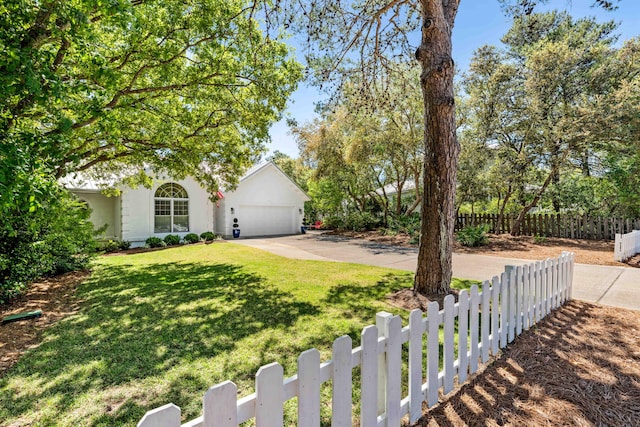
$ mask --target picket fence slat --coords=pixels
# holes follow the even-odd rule
[[[226,381],[210,388],[204,395],[203,402],[203,427],[235,427],[238,425],[237,420],[237,408],[236,404],[237,398],[237,387],[232,381]]]
[[[468,353],[468,340],[469,294],[467,290],[462,290],[459,295],[458,309],[459,313],[458,318],[458,383],[461,384],[466,381],[469,364]]]
[[[348,336],[342,336],[334,341],[332,348],[333,374],[332,377],[333,396],[332,401],[332,425],[337,427],[342,426],[346,427],[351,426],[352,396],[352,368],[351,364],[352,350],[352,339]]]
[[[171,403],[147,412],[137,425],[139,427],[179,427],[181,418],[181,409],[175,405]]]
[[[522,296],[521,283],[518,278],[517,268],[513,267],[508,271],[508,282],[512,291],[509,295],[509,310],[508,333],[508,342],[510,343],[514,340],[516,328],[518,323],[521,318],[521,302]]]
[[[480,298],[477,284],[472,286],[470,292],[470,311],[469,318],[470,340],[471,349],[470,352],[470,374],[474,374],[478,370],[479,348],[479,314]]]
[[[410,421],[413,422],[420,418],[422,411],[422,403],[423,399],[422,390],[423,379],[422,362],[422,337],[424,333],[424,328],[422,320],[422,311],[417,309],[411,311],[409,318],[409,325],[410,329],[409,338],[409,357],[408,365],[409,377],[410,417]]]
[[[255,418],[257,427],[280,427],[283,423],[283,404],[284,400],[283,377],[283,369],[281,365],[277,363],[272,363],[259,368],[256,377],[256,399]]]
[[[320,427],[320,352],[315,348],[302,352],[298,359],[298,382],[299,386],[298,403],[298,427]]]
[[[428,305],[426,315],[417,309],[410,313],[408,325],[403,328],[401,317],[382,312],[376,315],[376,324],[363,329],[359,347],[355,348],[349,335],[334,340],[331,360],[321,363],[319,350],[311,349],[301,353],[298,359],[297,375],[284,379],[282,366],[275,362],[261,367],[256,374],[256,392],[237,400],[237,387],[230,380],[209,388],[202,399],[202,416],[185,423],[181,427],[237,426],[254,418],[256,427],[281,427],[284,422],[284,402],[297,397],[297,426],[320,426],[321,386],[331,379],[332,387],[332,426],[351,426],[353,419],[353,368],[360,368],[360,425],[397,427],[406,415],[412,423],[422,416],[424,401],[429,408],[437,404],[440,390],[445,394],[452,392],[457,375],[458,384],[464,384],[469,374],[477,372],[479,359],[486,363],[490,355],[495,355],[524,330],[533,326],[552,310],[562,305],[571,297],[575,254],[565,252],[560,257],[513,268],[509,267],[501,275],[483,283],[481,292],[476,284],[468,291],[460,291],[457,304],[453,296],[446,296],[442,311],[434,301]],[[180,427],[180,408],[171,404],[150,411],[139,421],[138,427]],[[408,343],[407,375],[402,376],[403,346]],[[591,232],[597,234],[598,224],[607,225],[598,221]],[[441,344],[439,336],[441,331],[445,335]],[[559,219],[551,229],[558,229]]]
[[[507,345],[509,317],[509,292],[510,284],[508,281],[508,272],[503,272],[501,276],[501,281],[502,285],[500,289],[500,301],[499,305],[500,309],[500,323],[499,327],[500,331],[500,348],[504,348]]]
[[[537,311],[538,309],[539,316],[538,321],[546,315],[544,302],[545,300],[544,289],[542,277],[542,265],[538,260],[534,265],[534,272],[536,284],[536,291],[538,294],[538,306]]]
[[[428,407],[434,406],[438,402],[439,374],[439,327],[440,323],[439,318],[439,307],[437,302],[431,301],[427,307],[427,318],[428,322],[427,333],[427,403]]]
[[[522,266],[516,266],[516,282],[514,288],[516,292],[516,335],[520,335],[522,332],[522,299],[523,287],[522,278],[523,273]]]
[[[387,319],[389,335],[387,338],[387,352],[388,356],[387,361],[387,400],[386,412],[387,420],[387,425],[399,425],[401,417],[400,411],[401,395],[401,389],[402,347],[401,333],[402,323],[400,316],[394,316]]]
[[[361,426],[368,426],[375,425],[378,414],[378,328],[372,325],[365,328],[361,335],[361,358],[362,362],[361,369]]]
[[[378,351],[378,387],[377,391],[378,399],[377,401],[378,415],[383,414],[386,407],[386,393],[387,381],[386,358],[387,356],[385,352]],[[387,312],[381,312],[376,315],[376,325],[378,329],[378,336],[385,338],[388,336],[388,324],[387,319],[393,315]],[[386,340],[383,345],[386,349]]]
[[[499,328],[499,301],[500,283],[500,279],[496,276],[492,279],[491,296],[491,351],[492,355],[497,355],[499,350],[499,339],[500,335]]]
[[[455,326],[454,308],[455,300],[453,295],[447,295],[444,299],[444,341],[443,356],[444,378],[444,393],[447,394],[453,390],[455,373],[454,364],[454,343],[455,335],[454,324]]]
[[[488,281],[484,281],[482,286],[481,299],[481,312],[480,316],[481,320],[481,359],[484,364],[489,360],[490,343],[489,341],[490,323],[491,319],[490,314],[490,285]]]

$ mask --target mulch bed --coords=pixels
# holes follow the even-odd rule
[[[21,296],[11,301],[9,305],[0,306],[0,317],[3,318],[10,315],[29,311],[42,310],[42,317],[9,323],[0,326],[0,376],[15,363],[25,351],[39,345],[43,330],[61,319],[77,312],[81,302],[75,296],[76,287],[90,275],[90,271],[79,271],[64,274],[56,277],[44,279],[31,284],[27,292]]]
[[[640,312],[596,305],[578,301],[571,301],[515,340],[492,365],[426,413],[416,426],[550,426],[563,425],[586,426],[640,426]]]

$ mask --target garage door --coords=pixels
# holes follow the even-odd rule
[[[292,206],[286,206],[240,205],[238,215],[239,227],[241,231],[241,236],[256,236],[286,234],[294,234],[296,231],[294,220],[294,215],[296,208]]]

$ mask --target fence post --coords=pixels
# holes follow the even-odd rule
[[[180,408],[173,404],[168,404],[147,412],[139,422],[136,427],[180,427],[181,419],[181,412]]]
[[[387,385],[387,372],[386,368],[387,360],[387,354],[384,352],[378,356],[378,415],[382,415],[384,412],[387,405],[387,399],[386,395]],[[387,318],[392,317],[392,314],[384,311],[376,314],[376,324],[378,331],[378,337],[388,337],[389,333],[388,328]]]
[[[622,235],[618,233],[615,234],[614,255],[614,260],[620,262],[622,261]]]

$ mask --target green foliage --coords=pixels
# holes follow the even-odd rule
[[[98,244],[98,250],[101,251],[108,253],[113,252],[120,250],[120,242],[112,240],[107,240],[109,241],[102,242]]]
[[[122,250],[126,250],[130,248],[131,247],[131,243],[130,241],[122,240],[123,241],[119,241],[119,249]]]
[[[190,233],[186,235],[183,238],[185,242],[191,244],[198,243],[200,240],[199,236],[197,234],[193,233]]]
[[[345,229],[344,223],[344,219],[342,216],[334,215],[328,215],[323,218],[323,228],[328,229],[339,229],[337,230]]]
[[[31,181],[33,194],[26,203],[4,203],[0,206],[2,210],[2,225],[0,229],[0,304],[24,291],[30,282],[38,278],[86,268],[95,251],[95,244],[93,226],[88,220],[90,212],[66,191],[44,181]],[[18,193],[27,189],[12,187]]]
[[[145,246],[149,248],[158,248],[167,246],[167,242],[166,244],[161,238],[153,236],[148,238],[147,238],[145,242]]]
[[[543,235],[537,234],[533,237],[533,240],[535,242],[533,243],[542,245],[546,243],[547,239],[547,237]]]
[[[633,184],[632,159],[625,167],[617,168],[637,152],[637,135],[639,127],[637,104],[640,97],[639,41],[633,38],[620,47],[615,45],[615,23],[597,22],[592,18],[574,19],[564,12],[516,14],[512,27],[504,37],[504,50],[487,45],[476,51],[463,82],[466,95],[460,104],[464,123],[460,131],[462,149],[458,171],[458,204],[461,212],[470,210],[496,213],[525,212],[534,206],[554,211],[596,215],[635,216],[640,198],[640,186]],[[626,168],[632,173],[619,173]]]
[[[460,230],[456,234],[457,240],[464,246],[473,247],[480,246],[484,245],[488,243],[488,238],[487,233],[490,228],[486,223],[482,225],[474,226],[466,226]]]
[[[369,231],[378,228],[381,224],[381,220],[368,212],[352,212],[345,215],[331,215],[323,218],[323,228],[356,231]]]
[[[349,230],[356,231],[366,231],[375,229],[381,225],[380,219],[368,212],[352,212],[347,215],[344,220],[344,227]]]
[[[610,155],[606,160],[606,164],[608,168],[606,175],[612,185],[611,191],[616,195],[615,199],[611,200],[609,207],[620,216],[631,218],[640,218],[640,154],[636,153],[629,155]]]
[[[204,240],[205,242],[209,242],[214,240],[216,239],[216,235],[212,232],[211,231],[207,231],[200,234],[200,239]]]
[[[395,64],[404,71],[402,79],[390,81],[386,91],[387,100],[394,99],[389,104],[382,102],[376,104],[374,100],[363,100],[361,94],[366,90],[357,79],[350,80],[334,101],[338,105],[330,111],[325,111],[321,119],[293,128],[302,156],[315,170],[308,185],[314,208],[321,215],[343,215],[344,208],[375,213],[371,206],[375,206],[385,219],[392,215],[399,215],[407,208],[402,199],[403,194],[407,194],[406,185],[411,181],[419,181],[422,169],[424,147],[423,142],[424,130],[418,72],[401,64]],[[384,195],[379,189],[386,186],[393,186],[400,191],[392,195]],[[378,86],[375,90],[384,90]]]
[[[169,0],[160,2],[132,1],[76,1],[46,2],[25,0],[4,2],[0,8],[0,44],[3,58],[0,64],[0,142],[15,144],[30,152],[31,160],[44,159],[55,177],[86,170],[96,175],[147,169],[154,173],[166,173],[179,178],[188,174],[214,190],[221,181],[232,184],[266,147],[269,126],[279,119],[288,98],[302,77],[301,66],[296,62],[284,40],[285,34],[273,28],[268,35],[247,0],[230,1],[208,0],[196,1]],[[136,175],[130,179],[143,183],[147,177]]]
[[[421,225],[420,214],[415,213],[411,215],[403,215],[397,218],[393,218],[389,221],[388,225],[387,230],[396,233],[402,233],[406,234],[410,236],[410,243],[417,243],[419,238],[420,232],[420,223]]]
[[[167,246],[172,246],[179,245],[181,240],[179,235],[174,235],[170,234],[164,237],[164,242],[165,242]]]

